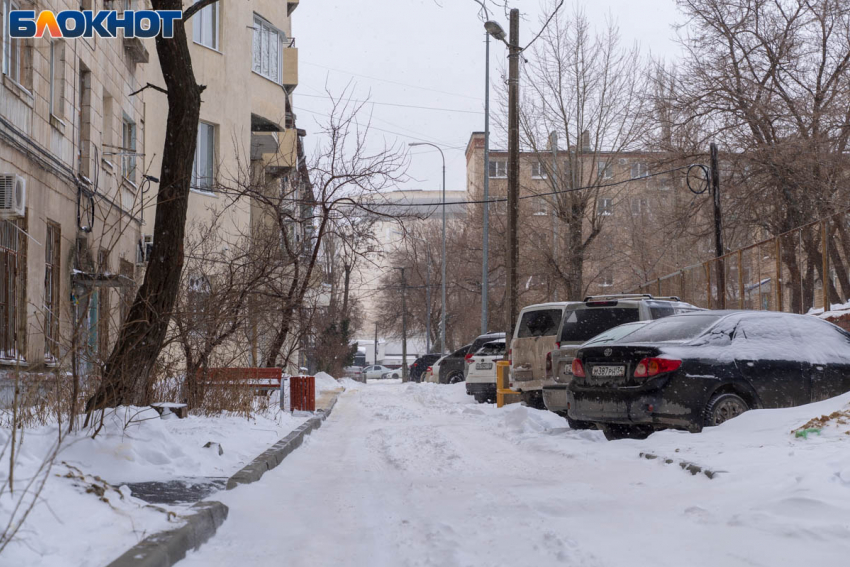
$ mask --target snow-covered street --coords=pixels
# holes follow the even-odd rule
[[[654,565],[658,566],[743,565],[785,566],[844,563],[850,554],[850,459],[845,431],[825,431],[822,436],[798,440],[790,431],[813,417],[847,406],[850,395],[797,409],[752,412],[700,435],[665,431],[645,441],[606,442],[599,431],[571,431],[558,415],[517,406],[474,405],[461,384],[446,387],[430,384],[369,384],[348,388],[323,428],[308,438],[303,447],[257,483],[215,495],[230,508],[230,516],[213,539],[180,563],[188,566],[440,565]],[[713,479],[689,474],[676,465],[639,457],[646,450],[726,472]]]

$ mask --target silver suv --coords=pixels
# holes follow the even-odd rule
[[[543,400],[547,409],[566,417],[567,403],[567,386],[572,379],[571,366],[576,352],[586,341],[602,333],[626,323],[658,319],[672,315],[701,309],[690,304],[680,301],[678,297],[654,297],[648,294],[637,295],[619,294],[587,297],[583,302],[571,305],[565,309],[554,350],[547,355],[545,378],[543,384]]]

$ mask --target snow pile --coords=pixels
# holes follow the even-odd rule
[[[179,514],[188,506],[151,506],[130,496],[126,483],[191,479],[204,481],[211,477],[222,479],[229,477],[274,443],[304,422],[305,418],[278,411],[248,419],[237,417],[196,417],[163,419],[151,408],[122,407],[107,413],[102,430],[93,440],[87,430],[65,438],[38,502],[15,539],[0,556],[0,565],[53,566],[102,566],[150,534],[173,527],[175,516],[169,521],[169,511]],[[54,425],[24,430],[16,471],[16,488],[23,488],[55,445],[58,430]],[[6,492],[0,500],[0,525],[5,526],[14,504]],[[221,456],[216,449],[203,447],[207,442],[219,443],[224,451]],[[0,447],[8,441],[9,430],[0,430]]]
[[[324,372],[318,372],[315,376],[315,390],[317,395],[327,391],[340,390],[340,383],[335,378]]]

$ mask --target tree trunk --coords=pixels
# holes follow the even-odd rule
[[[174,38],[156,37],[156,48],[166,88],[169,107],[154,227],[154,242],[149,266],[112,351],[106,363],[101,384],[86,406],[87,412],[123,404],[143,405],[147,402],[151,372],[161,349],[178,292],[184,259],[184,238],[187,209],[203,87],[197,84],[193,70],[184,23],[179,20],[174,22]],[[182,5],[180,0],[151,0],[154,10],[181,10]]]

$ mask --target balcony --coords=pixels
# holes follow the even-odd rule
[[[287,16],[291,16],[292,12],[298,7],[299,3],[300,0],[287,0]]]
[[[297,129],[289,129],[284,131],[274,132],[253,132],[251,139],[251,159],[263,161],[264,170],[273,175],[281,175],[286,173],[297,166]]]
[[[298,48],[286,48],[282,50],[282,72],[281,83],[288,93],[292,92],[298,84]]]

